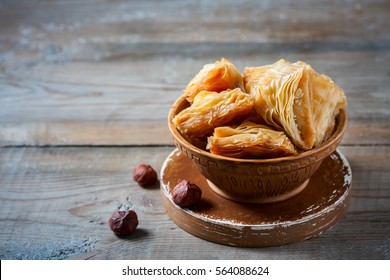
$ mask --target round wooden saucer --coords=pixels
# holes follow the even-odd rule
[[[310,179],[305,189],[297,195],[287,200],[281,202],[265,204],[245,203],[234,202],[215,193],[190,159],[183,155],[176,149],[166,159],[161,171],[161,195],[162,201],[168,215],[177,225],[193,235],[209,241],[227,245],[249,247],[273,246],[292,243],[304,240],[320,234],[341,220],[345,214],[349,204],[352,173],[346,158],[338,150],[326,158],[318,170]],[[200,203],[188,208],[181,208],[172,202],[172,189],[183,180],[188,180],[198,185],[202,190],[202,199]]]

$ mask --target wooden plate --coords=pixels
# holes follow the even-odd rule
[[[320,234],[341,220],[349,206],[352,173],[347,160],[338,150],[324,160],[317,172],[313,175],[305,189],[297,195],[287,200],[281,202],[265,204],[241,203],[229,200],[215,193],[209,186],[206,180],[200,173],[192,161],[176,149],[166,158],[161,171],[161,196],[163,204],[169,217],[180,227],[193,235],[209,241],[232,246],[254,247],[271,246],[287,244],[304,240]],[[184,179],[197,184],[202,190],[202,201],[196,205],[188,208],[182,208],[173,203],[171,194],[174,187]]]

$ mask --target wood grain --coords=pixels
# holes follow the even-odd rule
[[[257,1],[253,0],[235,1],[129,1],[113,0],[54,1],[2,0],[0,4],[0,259],[326,259],[390,259],[390,164],[390,110],[390,32],[390,2],[386,0],[340,1]],[[161,205],[158,184],[150,189],[139,188],[132,180],[130,173],[135,163],[146,162],[159,169],[166,156],[172,151],[174,145],[166,124],[168,109],[195,73],[206,63],[227,57],[242,71],[244,67],[271,63],[281,58],[293,61],[302,60],[310,64],[319,72],[329,75],[345,90],[348,101],[349,124],[340,149],[350,162],[353,172],[351,209],[341,222],[321,236],[307,241],[286,246],[257,249],[232,248],[207,242],[186,233],[169,220]],[[140,216],[140,228],[129,238],[121,239],[112,234],[106,224],[113,210],[135,208]]]
[[[344,144],[390,144],[388,115],[389,93],[390,34],[386,31],[390,25],[386,12],[390,7],[387,1],[336,2],[332,6],[326,1],[319,1],[315,5],[303,0],[280,4],[276,1],[255,1],[231,2],[205,1],[200,3],[189,1],[134,1],[127,3],[118,1],[113,4],[101,1],[83,1],[79,3],[64,1],[48,2],[4,1],[0,7],[0,41],[0,95],[2,100],[0,114],[0,146],[29,145],[159,145],[173,144],[164,121],[170,106],[181,93],[187,83],[203,65],[225,56],[232,60],[242,71],[244,67],[271,63],[281,58],[306,61],[317,70],[330,76],[345,89],[349,103],[350,128],[344,140]]]
[[[350,162],[353,173],[351,206],[347,215],[340,223],[317,238],[287,246],[254,250],[222,246],[202,240],[190,235],[176,226],[166,215],[161,203],[158,184],[150,189],[140,187],[131,179],[131,170],[138,162],[149,162],[156,170],[160,170],[163,161],[174,148],[162,147],[146,148],[0,148],[0,155],[0,228],[0,259],[22,259],[84,258],[107,259],[171,259],[256,258],[273,259],[298,258],[333,259],[356,258],[381,259],[390,257],[388,249],[390,220],[390,168],[385,155],[389,153],[389,147],[343,147],[342,151]],[[140,225],[136,233],[127,239],[118,238],[108,228],[107,221],[113,210],[134,208],[140,217]]]
[[[232,40],[252,41],[287,40],[295,41],[307,38],[333,40],[369,39],[373,40],[390,38],[386,31],[389,27],[387,10],[389,6],[388,2],[384,0],[351,2],[352,1],[317,1],[313,3],[307,0],[301,0],[292,2],[276,1],[257,1],[253,0],[239,1],[163,1],[132,1],[127,3],[123,1],[108,2],[104,1],[85,0],[77,3],[63,0],[54,2],[50,1],[42,1],[36,2],[26,1],[3,1],[2,8],[2,16],[8,24],[0,29],[7,34],[15,32],[21,25],[47,32],[53,37],[65,41],[97,32],[104,38],[115,38],[127,33],[127,38],[132,41],[156,41],[161,42],[184,41],[223,41],[228,42]],[[71,35],[65,36],[71,32],[76,33]]]
[[[211,62],[219,58],[185,59],[169,57],[167,62],[151,58],[136,62],[125,59],[120,61],[102,62],[98,64],[69,62],[65,64],[50,64],[43,63],[30,67],[25,67],[12,71],[12,66],[7,70],[13,73],[0,75],[2,104],[0,114],[0,145],[137,145],[141,143],[147,145],[172,144],[172,139],[167,129],[166,118],[173,101],[178,98],[186,84],[201,68],[204,63]],[[349,126],[343,143],[348,145],[355,144],[389,144],[390,134],[388,114],[390,80],[387,66],[390,61],[390,52],[386,51],[378,52],[369,51],[357,53],[339,52],[313,54],[296,54],[285,57],[294,60],[300,59],[312,64],[314,68],[333,77],[338,84],[344,88],[348,101]],[[258,54],[236,57],[237,64],[242,70],[247,65],[270,63],[278,59],[277,53],[271,56]],[[329,64],[329,57],[333,58],[335,63]]]

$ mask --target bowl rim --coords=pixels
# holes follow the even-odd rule
[[[183,93],[179,98],[177,98],[171,107],[168,114],[168,125],[169,129],[175,140],[188,149],[195,153],[200,154],[206,157],[212,158],[216,160],[223,161],[227,161],[237,163],[249,163],[264,164],[283,163],[295,161],[306,158],[321,152],[329,148],[332,144],[336,142],[342,138],[347,126],[347,113],[345,108],[340,109],[339,113],[336,117],[337,119],[336,124],[336,128],[332,135],[324,142],[318,146],[309,150],[302,152],[297,155],[263,159],[246,159],[236,158],[213,154],[210,152],[199,148],[195,146],[191,143],[186,140],[173,124],[172,120],[176,114],[178,107],[184,102],[188,102]]]

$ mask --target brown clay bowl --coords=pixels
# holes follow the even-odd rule
[[[308,183],[310,178],[320,166],[323,160],[329,156],[335,151],[341,140],[346,128],[347,120],[346,110],[341,110],[337,117],[336,126],[332,135],[328,140],[317,147],[311,150],[300,153],[296,156],[292,156],[268,159],[240,159],[211,154],[211,153],[203,149],[196,143],[192,143],[185,138],[176,128],[172,122],[174,116],[189,105],[183,95],[174,102],[169,112],[168,119],[168,125],[176,146],[185,155],[190,158],[207,180],[210,188],[220,195],[234,201],[254,203],[268,203],[282,201],[292,197],[302,191]]]

